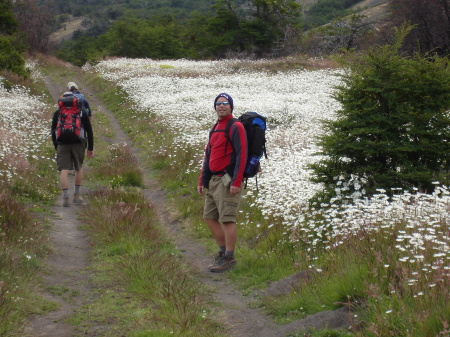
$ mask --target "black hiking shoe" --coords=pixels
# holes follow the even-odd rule
[[[209,270],[213,267],[218,265],[223,258],[225,257],[225,253],[221,251],[220,250],[217,254],[217,255],[214,256],[214,260],[213,264],[209,265],[208,268]]]
[[[210,269],[209,269],[211,272],[220,273],[228,270],[232,268],[236,265],[236,259],[235,261],[234,257],[228,257],[224,256],[218,263],[217,265],[210,267]]]

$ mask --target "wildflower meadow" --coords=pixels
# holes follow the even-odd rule
[[[273,73],[261,71],[257,72],[243,69],[235,70],[234,61],[165,61],[118,59],[99,63],[95,67],[103,77],[120,85],[134,103],[137,110],[147,110],[158,115],[166,125],[170,125],[176,135],[174,146],[183,149],[193,146],[197,148],[200,157],[207,139],[209,130],[216,120],[213,102],[216,95],[222,92],[228,92],[234,99],[234,113],[236,117],[247,111],[255,111],[267,117],[268,121],[267,143],[269,160],[263,159],[262,171],[258,179],[260,190],[256,202],[265,213],[284,217],[286,226],[297,224],[300,211],[320,186],[314,186],[309,182],[310,174],[306,164],[317,159],[312,155],[318,150],[315,144],[315,136],[321,132],[320,119],[333,118],[334,113],[339,106],[332,97],[333,87],[339,83],[338,71],[329,70],[307,71],[296,71]],[[200,162],[194,160],[186,170],[199,170]],[[178,158],[173,158],[175,166]]]
[[[445,313],[448,307],[450,276],[450,202],[448,188],[435,182],[437,188],[433,194],[424,194],[417,190],[403,191],[392,185],[393,199],[383,190],[369,198],[361,188],[357,178],[338,183],[337,197],[317,210],[308,209],[308,200],[324,187],[310,182],[311,174],[308,165],[319,161],[317,139],[323,132],[321,121],[333,119],[340,106],[332,95],[341,81],[342,70],[331,69],[309,70],[300,69],[280,71],[256,70],[251,61],[234,60],[212,61],[158,61],[147,59],[115,59],[98,63],[93,67],[103,78],[114,82],[124,91],[137,111],[156,115],[159,121],[172,131],[175,137],[170,151],[161,148],[174,166],[184,165],[185,173],[199,172],[204,146],[207,142],[209,130],[216,120],[213,101],[217,94],[225,91],[233,97],[235,118],[246,111],[255,111],[267,117],[268,122],[267,139],[268,160],[262,159],[262,171],[258,178],[258,191],[251,180],[245,197],[262,213],[265,220],[264,228],[279,228],[280,223],[292,244],[296,245],[302,264],[318,273],[326,273],[329,285],[322,284],[322,288],[331,287],[336,295],[324,301],[345,302],[347,298],[356,304],[361,297],[371,309],[362,317],[354,316],[368,323],[366,333],[375,336],[384,336],[402,330],[405,336],[428,335],[434,330],[445,334],[450,318]],[[291,300],[292,311],[298,312],[298,308],[307,306],[302,302],[307,296],[301,292]],[[194,149],[197,153],[187,165],[183,153]],[[353,196],[341,197],[340,191],[355,190]],[[241,225],[254,221],[246,217]],[[424,317],[420,320],[414,319],[420,314]],[[403,325],[415,325],[410,329]]]
[[[398,250],[404,254],[404,261],[422,261],[420,251],[425,249],[422,243],[427,242],[433,252],[432,265],[440,265],[449,270],[450,253],[449,224],[449,190],[442,186],[432,195],[421,194],[416,191],[400,191],[392,201],[383,192],[368,201],[362,193],[357,193],[352,204],[346,207],[324,207],[321,222],[305,213],[309,200],[322,186],[310,182],[311,173],[307,165],[318,160],[317,136],[321,134],[321,120],[332,119],[339,106],[333,95],[334,87],[340,83],[340,70],[293,70],[285,72],[252,71],[248,68],[240,69],[235,65],[243,61],[230,60],[220,61],[158,61],[147,59],[116,59],[98,63],[95,68],[104,78],[116,82],[128,95],[137,109],[156,113],[176,134],[174,146],[182,150],[193,146],[197,148],[200,157],[210,129],[216,119],[213,104],[214,97],[221,92],[228,92],[234,99],[234,115],[238,116],[247,111],[257,111],[268,118],[267,144],[269,160],[262,159],[262,171],[258,178],[258,196],[254,202],[265,215],[281,218],[285,227],[293,228],[307,236],[316,238],[310,241],[312,246],[328,244],[338,245],[341,237],[351,235],[362,229],[377,231],[380,223],[393,228],[392,223],[407,222],[406,231],[390,233],[398,238]],[[200,170],[201,162],[192,161],[186,171]],[[357,187],[357,181],[342,182],[343,191],[350,183]],[[173,165],[177,164],[177,158],[173,157]],[[256,193],[251,187],[247,193]]]
[[[43,98],[31,94],[29,89],[23,86],[15,86],[10,89],[6,89],[2,84],[4,79],[0,77],[0,158],[1,162],[0,171],[0,175],[1,179],[10,181],[13,177],[18,177],[21,171],[25,171],[29,166],[29,162],[30,158],[37,159],[38,148],[42,146],[49,134],[48,120],[43,112],[47,111],[48,107]],[[39,76],[34,63],[28,63],[28,68],[32,70],[32,76]]]

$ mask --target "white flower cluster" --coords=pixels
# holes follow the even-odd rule
[[[40,79],[43,78],[43,74],[41,72],[38,67],[38,62],[35,60],[28,59],[25,66],[26,68],[30,73],[31,78],[34,80]]]
[[[371,198],[354,198],[351,203],[326,205],[317,213],[315,218],[300,224],[301,237],[311,238],[313,244],[311,250],[316,244],[330,248],[344,243],[353,236],[362,233],[369,235],[375,232],[388,239],[395,238],[397,243],[395,247],[400,257],[399,262],[417,265],[421,265],[422,273],[431,273],[435,270],[445,270],[446,275],[450,275],[450,191],[447,187],[437,186],[433,194],[426,194],[415,191],[411,192],[406,191],[389,198],[383,189]],[[318,218],[324,219],[318,222]]]
[[[20,165],[26,165],[28,158],[36,154],[39,147],[50,133],[48,120],[44,116],[44,112],[48,108],[41,98],[31,95],[28,89],[21,87],[15,87],[9,90],[0,84],[0,161],[3,165],[0,169],[0,175],[9,180],[17,173],[17,167]],[[0,77],[0,83],[3,81]]]

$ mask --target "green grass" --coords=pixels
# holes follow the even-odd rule
[[[165,237],[154,217],[152,208],[139,192],[144,183],[141,169],[127,147],[122,144],[110,144],[108,138],[115,136],[105,114],[98,113],[93,119],[96,136],[96,157],[85,164],[92,169],[87,171],[83,183],[91,186],[95,190],[88,196],[90,205],[84,213],[85,227],[95,242],[93,268],[97,292],[90,296],[88,303],[69,319],[80,336],[100,325],[112,335],[151,336],[180,335],[184,336],[221,335],[222,328],[210,318],[212,305],[208,301],[208,289],[201,289],[187,266],[180,258],[179,253]],[[0,261],[0,336],[16,335],[26,317],[32,313],[41,314],[48,310],[56,310],[58,306],[35,295],[41,281],[37,277],[47,250],[45,245],[47,221],[37,222],[30,214],[40,217],[46,213],[45,205],[52,205],[59,190],[57,186],[57,175],[53,161],[30,161],[32,166],[8,186],[3,186],[0,195],[0,237],[2,246]],[[69,301],[83,294],[71,292],[67,287],[53,287],[46,290]],[[73,70],[64,71],[60,64],[47,67],[47,74],[63,79],[74,74]],[[48,138],[43,149],[43,156],[54,157],[54,150]],[[27,202],[32,202],[31,213],[27,209]],[[124,128],[129,132],[134,128]]]
[[[4,182],[0,184],[0,309],[0,336],[11,336],[22,326],[22,322],[28,315],[54,309],[55,305],[35,294],[39,288],[39,281],[36,277],[42,267],[42,259],[48,251],[46,236],[48,225],[48,205],[53,198],[51,189],[46,189],[45,181],[51,180],[48,173],[42,177],[43,186],[30,186],[18,189],[16,179],[11,186]],[[28,179],[29,183],[36,184],[35,179]],[[34,202],[30,206],[29,202]]]
[[[95,123],[95,130],[96,134],[102,135],[102,139],[107,138],[112,139],[115,135],[115,133],[106,114],[100,111],[95,111],[95,116],[91,117],[91,122]],[[96,141],[98,138],[97,136]]]
[[[26,203],[37,203],[49,206],[53,203],[55,192],[54,176],[55,168],[55,164],[53,160],[55,153],[50,137],[47,137],[39,144],[38,149],[39,156],[31,156],[27,159],[28,165],[18,165],[16,168],[16,174],[12,176],[9,181],[4,180],[5,188],[13,195],[15,199],[19,199]],[[7,170],[3,163],[0,163],[0,169]],[[0,178],[1,185],[3,178]]]
[[[306,332],[290,335],[289,337],[338,337],[353,336],[353,334],[343,329],[313,329],[309,328]]]
[[[101,161],[97,160],[97,164],[93,172],[93,176],[95,177],[96,181],[100,181],[107,185],[111,186],[113,188],[117,188],[122,186],[143,187],[143,173],[135,157],[131,153],[129,148],[124,144],[111,144],[108,148],[107,160]]]
[[[90,234],[94,238],[96,255],[94,266],[97,275],[96,282],[99,289],[105,288],[110,291],[101,291],[98,299],[80,310],[73,323],[92,325],[103,319],[109,318],[112,331],[123,334],[156,336],[170,332],[175,335],[190,336],[206,335],[219,336],[221,328],[210,319],[211,305],[204,299],[208,298],[206,290],[201,288],[192,276],[188,266],[180,260],[179,253],[166,237],[154,218],[153,211],[142,195],[136,191],[115,189],[93,192],[89,198],[89,204],[83,217]]]
[[[186,219],[193,224],[187,231],[206,245],[212,253],[217,249],[206,226],[201,218],[202,210],[202,199],[196,192],[197,181],[199,172],[186,173],[185,169],[190,161],[199,153],[199,149],[189,148],[180,150],[173,146],[173,133],[166,125],[158,124],[158,120],[149,112],[128,109],[126,98],[114,87],[109,88],[110,84],[94,76],[91,82],[104,89],[100,94],[110,110],[114,111],[122,126],[133,140],[133,145],[141,148],[143,156],[148,158],[152,176],[156,178],[163,187],[178,213],[179,217]],[[236,268],[228,274],[246,293],[250,294],[253,290],[262,289],[271,281],[275,281],[292,274],[297,271],[295,263],[298,247],[290,242],[289,237],[290,233],[283,228],[279,219],[264,217],[259,210],[251,206],[253,197],[244,198],[241,206],[242,212],[239,221],[239,238],[237,248],[237,257],[239,262]],[[312,313],[324,310],[324,304],[314,303],[314,307],[308,311]],[[133,125],[133,117],[143,122],[139,125]],[[280,319],[275,315],[275,319],[288,323],[289,319]],[[290,320],[301,317],[298,315],[290,315]],[[269,305],[270,302],[264,303],[261,299],[261,305]],[[176,165],[173,160],[175,156],[177,158]],[[327,308],[336,306],[331,303]]]

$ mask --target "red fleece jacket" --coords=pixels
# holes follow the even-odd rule
[[[247,158],[247,139],[245,130],[242,124],[238,121],[234,122],[231,127],[229,135],[230,141],[226,138],[224,131],[227,123],[234,116],[230,115],[219,121],[213,130],[224,130],[221,132],[212,132],[210,140],[206,147],[202,171],[199,178],[199,185],[207,186],[207,182],[210,178],[211,172],[221,172],[230,167],[233,172],[228,172],[232,179],[231,186],[240,187],[243,180],[243,176]]]

